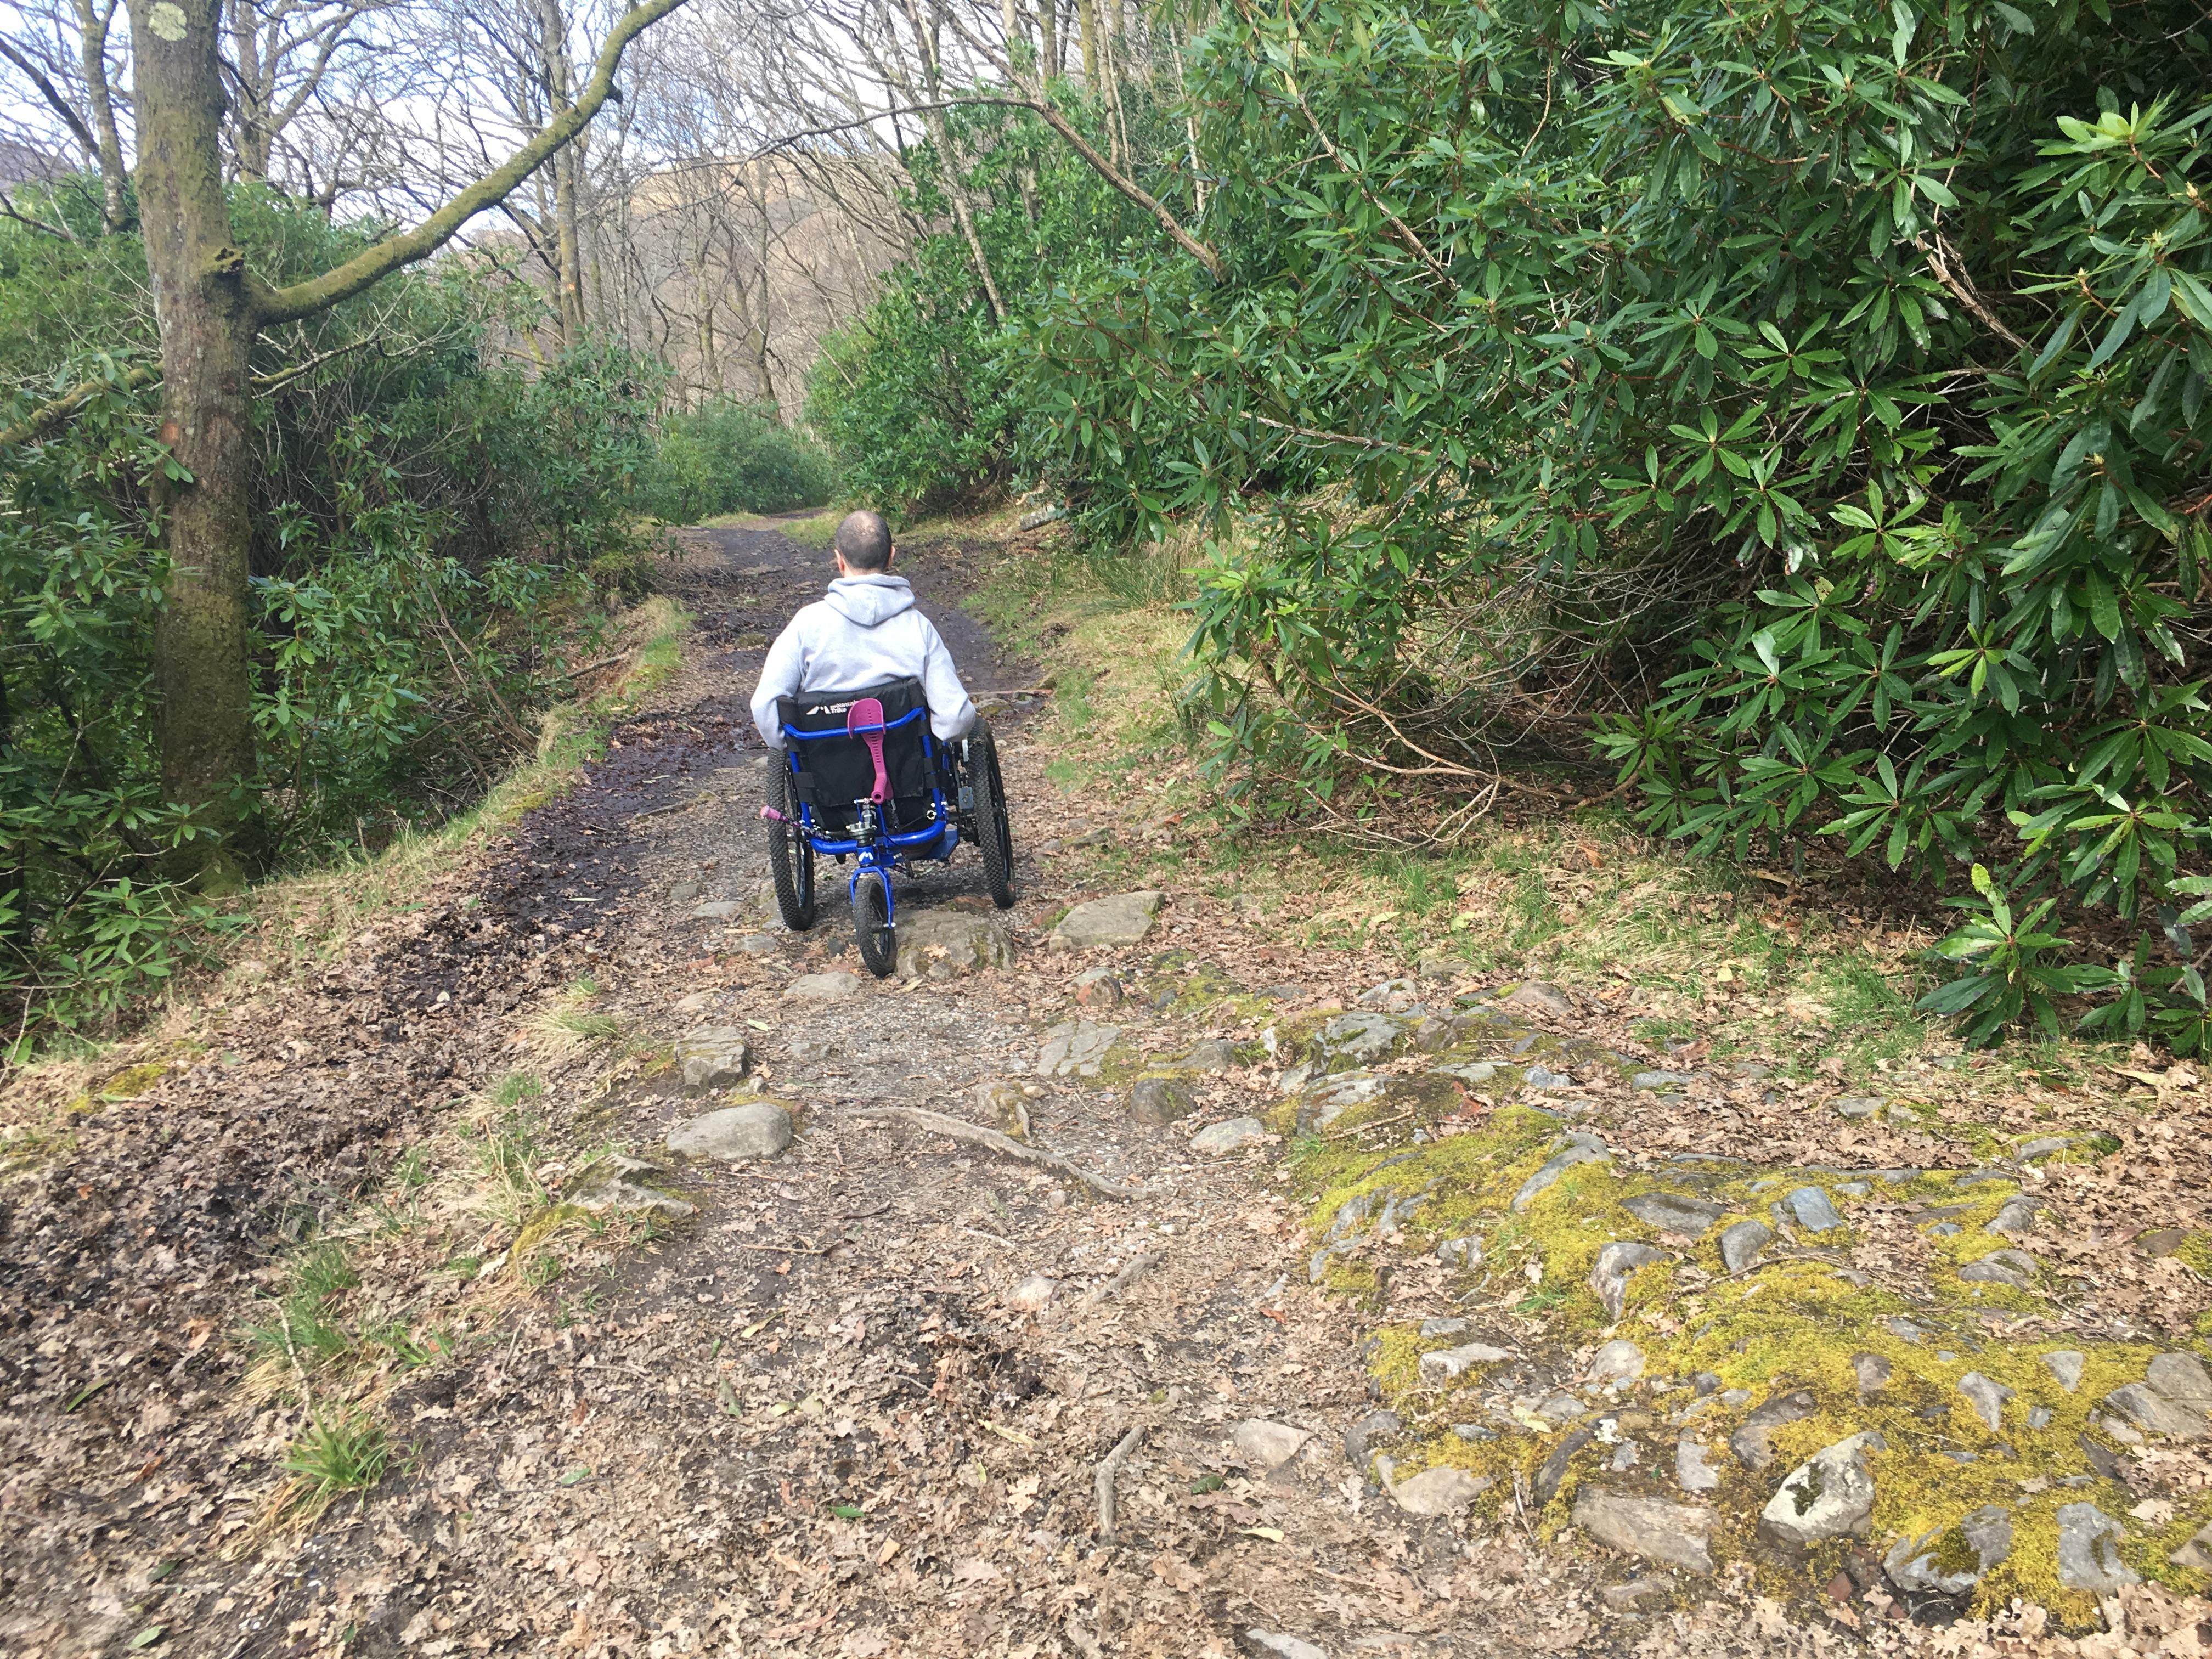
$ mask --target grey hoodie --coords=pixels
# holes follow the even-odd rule
[[[921,680],[931,713],[932,729],[941,740],[959,738],[971,728],[976,714],[942,639],[932,623],[915,609],[912,590],[904,577],[871,572],[833,580],[823,600],[802,607],[771,647],[751,703],[752,718],[770,748],[784,747],[775,705],[779,697],[807,692],[854,690],[890,679],[909,677]]]

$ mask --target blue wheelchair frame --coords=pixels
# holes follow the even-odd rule
[[[926,724],[930,710],[922,706],[878,725],[808,732],[782,723],[787,766],[795,777],[805,770],[799,758],[799,744],[827,739],[847,740],[895,731],[918,721],[925,722],[921,736],[932,777],[930,823],[918,830],[895,831],[884,826],[879,805],[865,799],[854,803],[857,817],[852,836],[842,836],[821,832],[810,805],[798,801],[799,829],[816,854],[859,860],[848,878],[848,900],[852,901],[863,878],[872,876],[881,882],[886,924],[895,926],[896,916],[890,874],[915,860],[948,864],[961,840],[957,827],[940,784],[949,769],[940,759],[940,746]],[[969,787],[962,787],[962,810],[972,808]]]

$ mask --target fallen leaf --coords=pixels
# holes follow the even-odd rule
[[[1256,1526],[1239,1528],[1240,1535],[1250,1536],[1274,1542],[1285,1541],[1285,1534],[1280,1528],[1267,1526]]]

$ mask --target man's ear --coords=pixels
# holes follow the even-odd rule
[[[887,573],[896,556],[897,550],[895,543],[886,552],[884,568]]]

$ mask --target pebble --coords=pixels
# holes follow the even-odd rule
[[[776,954],[781,949],[779,941],[771,935],[757,933],[745,935],[738,941],[737,949],[740,953],[757,957]]]
[[[2125,1534],[2122,1523],[2088,1502],[2076,1502],[2058,1508],[2057,1574],[2062,1585],[2103,1595],[2142,1582],[2119,1555],[2119,1546]]]
[[[776,1156],[789,1147],[793,1138],[791,1115],[783,1106],[769,1102],[757,1102],[710,1111],[670,1129],[665,1144],[672,1153],[735,1162]]]
[[[2168,1559],[2172,1564],[2199,1571],[2212,1570],[2212,1524],[2199,1530],[2169,1555]]]
[[[1193,1136],[1190,1145],[1194,1151],[1215,1155],[1228,1153],[1268,1139],[1268,1132],[1258,1118],[1250,1116],[1239,1116],[1212,1125]]]
[[[2054,1377],[2067,1392],[2071,1393],[2077,1389],[2083,1375],[2086,1357],[2081,1351],[2051,1351],[2042,1355],[2044,1364]]]
[[[1906,1342],[1917,1345],[1925,1340],[1926,1332],[1910,1319],[1899,1316],[1884,1316],[1877,1322],[1892,1334]]]
[[[1601,1591],[1601,1598],[1614,1613],[1629,1613],[1638,1611],[1644,1602],[1664,1598],[1674,1594],[1674,1583],[1671,1577],[1662,1572],[1638,1576],[1619,1585],[1608,1586]]]
[[[725,921],[742,914],[745,907],[740,902],[730,901],[714,901],[698,904],[691,913],[691,919],[703,921]]]
[[[787,984],[782,994],[785,1000],[824,1002],[848,1000],[857,995],[861,986],[858,975],[848,972],[834,971],[796,976]]]
[[[1772,1230],[1764,1223],[1755,1220],[1747,1220],[1732,1224],[1721,1234],[1719,1247],[1724,1267],[1731,1273],[1741,1273],[1753,1264],[1765,1247],[1773,1237]]]
[[[1697,1079],[1695,1074],[1664,1070],[1653,1070],[1638,1073],[1631,1079],[1631,1088],[1640,1091],[1667,1090],[1694,1083]]]
[[[1622,1552],[1708,1576],[1714,1571],[1710,1544],[1716,1516],[1710,1509],[1594,1486],[1585,1486],[1577,1495],[1572,1515],[1573,1522],[1599,1543]]]
[[[1832,1102],[1834,1109],[1847,1118],[1866,1118],[1876,1115],[1887,1103],[1886,1097],[1879,1096],[1840,1097]]]
[[[1467,1329],[1470,1322],[1463,1317],[1432,1317],[1423,1319],[1419,1328],[1419,1335],[1424,1338],[1431,1338],[1455,1335]]]
[[[1113,969],[1103,965],[1086,969],[1076,975],[1071,985],[1076,1003],[1085,1007],[1110,1007],[1119,1006],[1124,1000],[1125,993]]]
[[[1523,1080],[1525,1086],[1544,1090],[1559,1090],[1573,1086],[1574,1079],[1571,1075],[1555,1073],[1540,1065],[1531,1065],[1524,1069]]]
[[[1272,1470],[1291,1461],[1311,1437],[1310,1431],[1261,1419],[1250,1419],[1238,1425],[1232,1432],[1232,1441],[1249,1463]]]
[[[1121,949],[1141,942],[1152,927],[1164,896],[1158,890],[1145,890],[1090,901],[1073,907],[1048,934],[1048,946],[1056,950]]]
[[[1327,1651],[1315,1644],[1289,1634],[1266,1631],[1255,1627],[1244,1632],[1244,1643],[1255,1655],[1265,1656],[1267,1659],[1329,1659]]]
[[[1364,1008],[1385,1008],[1401,1012],[1419,998],[1419,986],[1413,978],[1401,976],[1388,980],[1370,988],[1355,999],[1356,1006]]]
[[[1483,1245],[1480,1237],[1469,1235],[1444,1240],[1437,1245],[1433,1253],[1436,1260],[1449,1267],[1471,1267],[1479,1265],[1483,1258]]]
[[[1644,1352],[1636,1343],[1625,1340],[1613,1340],[1602,1344],[1593,1355],[1588,1371],[1588,1380],[1598,1384],[1632,1382],[1644,1375],[1646,1361]]]
[[[2001,1428],[2004,1405],[2014,1398],[2014,1390],[1977,1371],[1969,1371],[1958,1382],[1959,1392],[1966,1398],[1975,1413],[1993,1432]]]
[[[2019,1249],[1999,1249],[1977,1261],[1965,1264],[1958,1271],[1958,1277],[1966,1282],[1997,1283],[2023,1289],[2033,1283],[2037,1266],[2033,1258]]]
[[[1761,1529],[1782,1543],[1798,1547],[1833,1538],[1865,1535],[1869,1531],[1876,1488],[1864,1455],[1869,1449],[1886,1450],[1886,1443],[1878,1432],[1857,1433],[1821,1449],[1788,1475],[1761,1511]]]
[[[1056,1281],[1048,1276],[1040,1274],[1027,1277],[1008,1292],[1006,1297],[1006,1305],[1019,1311],[1034,1313],[1040,1310],[1050,1302],[1056,1290]]]
[[[1649,1244],[1620,1240],[1608,1244],[1601,1250],[1588,1279],[1589,1288],[1596,1294],[1610,1316],[1617,1321],[1621,1315],[1629,1280],[1639,1269],[1666,1260],[1664,1252]]]
[[[2034,1227],[2038,1212],[2042,1207],[2040,1201],[2024,1194],[2016,1194],[2006,1201],[1998,1212],[1985,1226],[1984,1231],[1991,1234],[2013,1234],[2027,1232]]]

